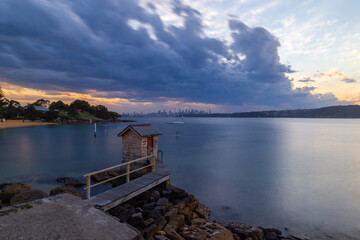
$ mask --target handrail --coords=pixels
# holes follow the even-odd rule
[[[130,182],[130,174],[143,169],[150,167],[152,167],[152,172],[155,172],[156,154],[152,154],[147,156],[133,160],[107,168],[97,171],[93,172],[83,175],[84,178],[86,178],[86,185],[88,185],[84,188],[87,192],[87,199],[91,198],[90,197],[90,192],[91,188],[99,185],[116,179],[121,177],[126,176],[126,182]],[[121,167],[123,166],[127,166],[126,171],[126,173],[122,174],[119,175],[109,179],[99,182],[95,184],[91,185],[91,176],[117,168]],[[143,166],[134,170],[130,171],[130,165],[137,162],[145,160],[151,158],[152,160],[149,165]]]

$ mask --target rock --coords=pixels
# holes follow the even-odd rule
[[[169,201],[168,200],[167,198],[162,198],[158,199],[158,201],[156,202],[156,206],[165,206],[166,209],[168,206]]]
[[[2,207],[2,201],[0,199],[0,210]]]
[[[12,197],[19,193],[32,190],[31,186],[27,184],[21,183],[14,183],[10,184],[1,184],[0,187],[0,200],[1,200],[3,204],[8,204],[10,201]]]
[[[154,202],[147,204],[143,205],[143,209],[146,210],[153,210],[155,207],[155,202]]]
[[[162,191],[163,196],[167,198],[170,198],[172,194],[172,190],[170,189],[166,189]]]
[[[128,204],[123,204],[125,205],[121,205],[114,208],[109,211],[110,214],[117,217],[121,222],[126,222],[136,211],[134,207],[132,205]]]
[[[235,234],[237,234],[241,239],[245,239],[249,237],[253,240],[262,240],[263,238],[263,233],[261,229],[253,226],[238,222],[233,222],[235,223],[230,223],[228,226],[229,230]]]
[[[166,232],[170,232],[172,230],[176,231],[178,228],[184,225],[184,216],[182,215],[177,215],[173,220],[169,221],[169,223],[165,226],[164,231]]]
[[[199,217],[204,219],[208,219],[210,215],[210,209],[204,205],[200,203],[199,204],[197,209],[196,207],[195,211],[194,209],[195,213],[197,213]]]
[[[274,228],[259,228],[262,229],[263,232],[265,236],[266,236],[268,232],[273,232],[277,235],[282,235],[282,231],[278,229]]]
[[[22,192],[17,194],[13,197],[12,197],[10,201],[10,205],[15,205],[27,202],[30,202],[35,200],[44,198],[49,196],[46,192],[39,190],[32,190],[30,191]]]
[[[207,239],[214,240],[234,240],[233,234],[227,229],[219,224],[214,222],[210,222],[204,219],[194,219],[191,225],[190,226],[186,226],[186,225],[181,229],[179,231],[182,237],[186,239],[187,240],[203,240]]]
[[[189,210],[189,207],[186,207],[186,208],[180,211],[179,214],[185,215],[184,216],[185,220],[188,225],[194,218],[194,213]]]
[[[127,222],[131,225],[135,227],[140,228],[143,226],[144,220],[143,222],[143,217],[141,212],[138,212],[133,214],[129,217]]]
[[[144,226],[147,227],[153,224],[154,222],[155,224],[155,219],[154,218],[150,218],[144,221]]]
[[[73,195],[81,198],[84,199],[86,198],[84,194],[78,191],[75,187],[69,186],[61,186],[63,187],[58,187],[51,190],[50,192],[50,196],[53,196],[59,194],[66,193],[71,194]]]
[[[184,209],[191,201],[191,197],[187,197],[183,199],[178,202],[174,207],[175,207],[179,209],[179,211]]]
[[[151,192],[150,201],[153,202],[157,202],[159,200],[160,196],[160,194],[158,190],[154,190]]]
[[[166,236],[166,232],[164,231],[158,231],[157,234],[164,236]]]
[[[155,210],[155,209],[151,211],[148,216],[150,218],[155,218],[153,219],[158,220],[161,216],[162,218],[162,214],[160,210]]]
[[[167,221],[169,221],[173,219],[177,214],[178,213],[178,209],[177,208],[173,208],[165,214],[165,217]]]
[[[156,240],[168,240],[170,239],[166,237],[161,235],[156,235],[152,237]]]
[[[77,180],[73,178],[67,177],[63,177],[61,178],[57,178],[56,181],[60,183],[64,183],[67,186],[72,186],[76,188],[78,188],[86,185],[85,183]]]
[[[178,188],[174,186],[171,186],[170,188],[174,194],[176,198],[181,199],[185,198],[187,195],[187,193],[182,189]]]
[[[265,235],[265,239],[268,240],[277,240],[278,236],[275,232],[267,232]]]
[[[188,206],[190,210],[190,211],[194,211],[197,207],[198,209],[199,203],[200,202],[196,199],[195,198],[193,202],[192,200],[192,202],[188,204]]]
[[[166,207],[164,206],[156,206],[154,210],[156,211],[160,211],[162,215],[165,213],[166,209]]]
[[[100,182],[114,177],[119,175],[119,172],[115,171],[105,171],[107,172],[102,172],[91,176],[91,179],[96,182]]]
[[[171,240],[185,240],[181,235],[176,232],[177,231],[171,230],[173,231],[167,232],[166,237]]]
[[[143,229],[142,233],[145,239],[147,239],[151,237],[157,233],[160,229],[160,226],[157,224],[155,223],[150,226],[144,229]]]

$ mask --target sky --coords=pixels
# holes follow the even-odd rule
[[[360,16],[357,11],[360,7],[360,1],[284,0],[267,1],[261,0],[219,0],[215,1],[193,0],[163,0],[159,1],[133,0],[76,0],[1,0],[0,5],[0,84],[7,98],[18,100],[24,105],[37,99],[62,100],[69,103],[76,99],[86,100],[93,104],[102,104],[115,111],[122,112],[150,112],[164,109],[169,110],[190,108],[208,110],[215,112],[229,112],[309,108],[360,103]]]

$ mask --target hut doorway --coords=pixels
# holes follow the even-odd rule
[[[149,155],[153,153],[153,137],[148,137],[147,140],[147,155]]]

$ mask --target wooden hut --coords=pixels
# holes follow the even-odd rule
[[[125,162],[147,156],[153,154],[153,153],[157,155],[158,149],[158,136],[163,134],[161,132],[150,124],[139,124],[135,125],[130,125],[126,127],[123,131],[118,134],[118,137],[122,136],[122,161]]]

